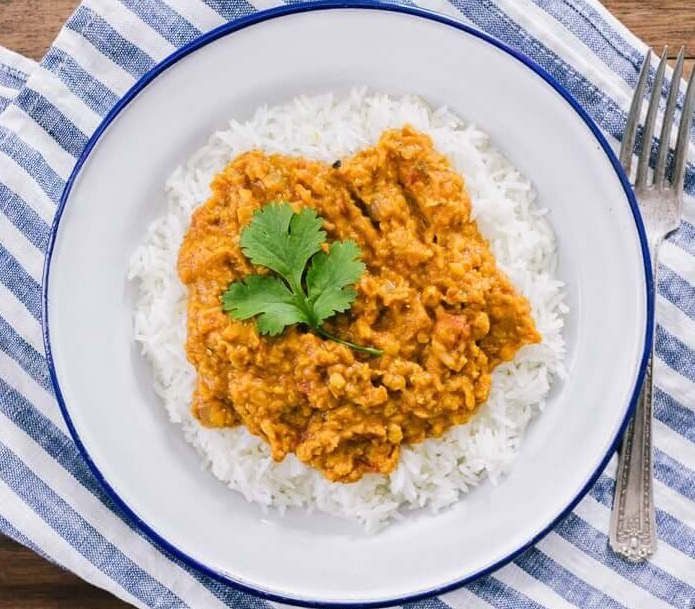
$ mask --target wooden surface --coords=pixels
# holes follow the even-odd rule
[[[124,609],[128,606],[108,594],[93,587],[0,535],[0,609]],[[604,4],[638,36],[660,52],[665,43],[670,45],[670,55],[674,57],[680,44],[688,44],[688,73],[695,63],[695,0],[603,0]],[[64,22],[77,5],[77,0],[0,0],[0,44],[29,57],[40,59]]]
[[[670,48],[669,56],[675,57],[679,46],[685,44],[689,47],[686,69],[688,75],[695,65],[695,0],[603,0],[603,4],[631,30],[660,53],[664,45],[668,44]],[[34,59],[40,59],[64,22],[78,4],[78,0],[0,0],[0,44]]]
[[[0,534],[0,609],[124,609],[130,607],[108,593],[87,584],[76,576],[59,568]]]

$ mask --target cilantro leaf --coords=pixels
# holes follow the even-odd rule
[[[320,323],[337,312],[342,312],[349,309],[357,294],[351,286],[357,282],[365,270],[365,265],[359,260],[360,250],[355,242],[349,241],[331,243],[328,253],[320,252],[313,257],[306,278],[309,303],[311,304],[316,321]]]
[[[308,323],[308,319],[302,309],[298,307],[294,296],[281,279],[271,276],[251,275],[240,281],[231,283],[222,296],[223,310],[231,314],[235,319],[244,320],[258,315],[257,322],[258,330],[263,334],[276,335],[281,333],[287,325],[298,323]]]
[[[320,250],[321,244],[325,241],[326,233],[321,229],[322,221],[313,209],[305,208],[295,214],[289,204],[276,202],[264,206],[255,212],[251,222],[242,231],[240,241],[243,252],[254,264],[264,266],[283,276],[295,291],[301,286],[301,279],[306,264],[311,257]]]
[[[235,319],[244,320],[256,317],[257,328],[261,334],[278,335],[289,325],[300,323],[308,325],[319,335],[357,350],[376,355],[383,354],[379,349],[357,345],[328,333],[321,326],[322,322],[339,312],[347,311],[358,295],[353,286],[365,271],[365,266],[359,259],[361,251],[354,241],[333,242],[326,253],[320,249],[327,235],[321,228],[323,220],[311,209],[306,208],[295,214],[288,203],[276,202],[264,206],[255,212],[249,225],[242,230],[240,244],[244,253],[254,264],[266,267],[279,275],[252,275],[242,281],[232,282],[222,296],[222,309]]]

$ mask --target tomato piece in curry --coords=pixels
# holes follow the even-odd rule
[[[297,157],[249,152],[236,157],[212,180],[212,197],[195,212],[179,253],[178,274],[188,289],[187,356],[198,373],[191,411],[205,427],[243,426],[267,442],[276,461],[292,453],[333,481],[352,482],[369,473],[389,474],[397,466],[401,446],[440,436],[452,426],[467,423],[489,395],[492,369],[513,357],[523,345],[540,342],[528,303],[496,265],[495,258],[471,217],[471,202],[461,178],[427,136],[409,127],[384,132],[376,145],[332,165]],[[253,321],[236,321],[222,311],[220,299],[230,282],[267,270],[253,267],[239,246],[240,232],[258,208],[274,201],[288,201],[295,210],[312,206],[323,219],[328,241],[353,239],[359,246],[367,269],[356,286],[357,297],[350,311],[326,321],[326,330],[345,339],[384,350],[375,358],[320,337],[301,326],[288,327],[279,337],[260,336]]]

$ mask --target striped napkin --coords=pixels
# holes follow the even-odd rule
[[[0,531],[138,607],[213,609],[227,607],[266,609],[274,605],[213,581],[152,545],[113,504],[90,472],[71,439],[53,397],[42,346],[40,300],[42,264],[54,213],[66,180],[86,142],[107,112],[137,79],[174,50],[217,25],[274,5],[275,0],[122,0],[85,0],[67,23],[39,65],[0,48],[0,470]],[[693,609],[695,605],[695,197],[695,169],[691,163],[687,170],[685,222],[662,249],[657,313],[654,429],[658,551],[646,564],[627,564],[607,549],[607,533],[616,466],[615,456],[578,508],[542,541],[504,568],[442,598],[412,604],[425,609],[496,607],[502,608]],[[625,124],[627,109],[646,47],[593,0],[421,0],[418,4],[473,25],[531,56],[572,92],[616,147]]]

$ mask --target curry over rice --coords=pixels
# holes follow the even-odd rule
[[[493,368],[511,359],[523,345],[540,341],[527,301],[498,269],[494,258],[471,216],[471,202],[461,178],[427,136],[408,127],[384,132],[377,145],[332,165],[297,157],[249,152],[236,157],[212,180],[212,197],[195,212],[179,253],[178,273],[188,290],[188,334],[186,352],[198,375],[192,409],[201,424],[212,427],[243,426],[269,443],[274,460],[282,460],[290,451],[333,481],[352,482],[369,473],[389,473],[397,466],[400,446],[440,436],[450,427],[467,422],[488,396]],[[274,201],[288,201],[296,211],[311,206],[322,218],[329,241],[351,239],[359,245],[367,269],[355,287],[358,295],[350,311],[326,321],[328,331],[345,339],[381,348],[383,354],[376,358],[320,337],[295,324],[276,337],[260,336],[253,321],[235,321],[221,309],[221,295],[232,281],[264,271],[254,267],[244,255],[239,244],[240,233],[257,208]]]

